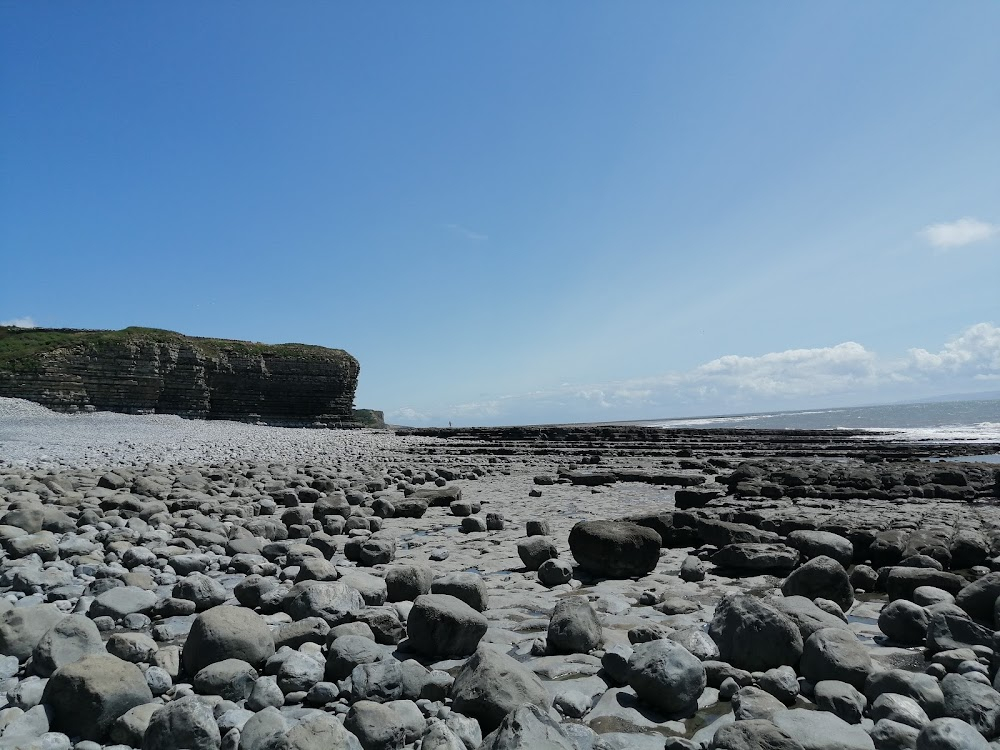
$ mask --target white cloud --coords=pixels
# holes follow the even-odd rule
[[[1000,234],[1000,226],[979,220],[972,217],[964,217],[954,222],[931,224],[920,231],[920,235],[933,246],[942,250],[946,250],[988,240],[992,237]]]
[[[445,225],[445,228],[451,232],[468,240],[476,242],[482,242],[489,239],[488,235],[475,231],[456,223],[450,223]]]
[[[868,349],[859,343],[850,341],[826,347],[784,350],[755,356],[725,355],[686,371],[670,372],[651,377],[598,383],[562,383],[550,389],[496,397],[481,401],[429,409],[427,414],[412,413],[411,422],[478,424],[576,422],[759,411],[898,400],[905,398],[980,390],[1000,379],[1000,327],[984,322],[971,326],[934,352],[915,347],[902,356],[887,356]]]
[[[402,407],[390,412],[386,415],[391,421],[402,420],[410,422],[425,422],[431,420],[430,416],[410,407]]]
[[[37,323],[29,316],[28,316],[18,318],[0,321],[0,327],[6,326],[10,327],[33,328],[37,327]]]

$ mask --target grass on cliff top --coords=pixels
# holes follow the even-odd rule
[[[38,368],[40,355],[59,349],[82,346],[98,349],[105,345],[129,341],[170,344],[188,343],[205,356],[213,357],[220,354],[249,355],[293,355],[308,359],[328,359],[332,356],[347,355],[341,350],[298,343],[270,344],[224,339],[193,337],[162,329],[131,327],[116,331],[69,329],[0,327],[0,370],[33,370]]]

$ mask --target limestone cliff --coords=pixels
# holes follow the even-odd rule
[[[354,426],[353,403],[359,370],[358,360],[343,350],[299,344],[268,345],[241,341],[192,337],[158,329],[129,328],[119,331],[91,331],[71,329],[29,329],[0,327],[0,396],[28,399],[58,411],[103,410],[127,413],[169,413],[191,418],[226,419],[296,425]]]

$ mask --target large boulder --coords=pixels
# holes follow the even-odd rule
[[[929,622],[929,617],[925,608],[905,599],[899,599],[886,604],[879,613],[878,624],[883,633],[891,640],[897,643],[905,645],[919,645],[925,641]]]
[[[959,591],[955,598],[955,604],[967,612],[973,619],[993,624],[995,603],[1000,596],[1000,572],[992,572],[969,584]]]
[[[258,670],[275,651],[272,634],[266,622],[261,616],[246,608],[227,605],[220,605],[199,614],[193,623],[183,648],[182,657],[183,666],[189,675],[195,675],[206,666],[227,659],[241,659]]]
[[[284,611],[296,620],[312,617],[321,617],[332,627],[350,621],[353,615],[366,606],[366,600],[359,589],[344,582],[305,581],[295,584],[289,591],[283,603]],[[354,578],[362,582],[366,580],[361,573],[353,573]],[[380,580],[381,586],[385,587],[385,582]]]
[[[10,608],[0,613],[0,654],[17,657],[19,661],[24,661],[29,657],[44,635],[67,615],[52,604],[40,604],[32,606]]]
[[[800,673],[814,684],[824,680],[838,680],[847,683],[860,690],[864,688],[868,677],[874,668],[869,653],[852,632],[837,628],[819,629],[805,642],[800,665]]]
[[[102,653],[106,651],[100,632],[92,620],[85,616],[73,614],[65,617],[58,622],[43,635],[32,654],[32,667],[39,676],[47,677],[61,667],[76,661],[88,655]]]
[[[484,750],[575,750],[578,746],[548,714],[544,713],[535,705],[527,704],[518,707],[505,716],[497,729],[486,737],[480,747]]]
[[[787,616],[753,596],[744,594],[732,594],[724,598],[718,605],[709,628],[709,634],[719,647],[721,659],[737,667],[751,671],[762,671],[784,665],[795,665],[802,655],[803,641],[798,627]]]
[[[556,653],[587,653],[601,646],[604,640],[602,628],[596,612],[590,603],[581,595],[560,600],[555,607],[548,626],[547,641],[550,649]]]
[[[532,704],[547,711],[551,704],[551,697],[537,676],[531,671],[510,657],[486,647],[480,647],[467,661],[455,679],[451,690],[452,708],[462,714],[476,719],[484,732],[491,732],[498,727],[508,713],[525,704]]]
[[[800,744],[806,750],[875,750],[875,746],[869,734],[859,725],[849,724],[831,713],[797,708],[777,713],[772,720],[780,730]]]
[[[951,717],[935,719],[921,730],[916,740],[916,750],[990,750],[991,745],[976,729],[964,721]]]
[[[667,639],[661,639],[635,645],[629,663],[629,684],[642,700],[667,714],[689,715],[696,710],[698,699],[707,684],[706,670],[701,661],[678,643]]]
[[[487,631],[488,623],[484,616],[463,601],[447,594],[427,594],[416,597],[407,619],[409,644],[412,649],[427,656],[442,658],[467,656],[475,651],[478,644]]]
[[[1000,734],[1000,693],[991,687],[968,679],[958,674],[949,674],[942,679],[940,684],[944,697],[946,714],[950,717],[960,719],[967,722],[988,739],[993,740]]]
[[[593,575],[605,578],[627,578],[644,576],[654,569],[659,560],[661,537],[651,529],[634,523],[622,521],[595,520],[578,522],[572,529],[569,536],[570,549],[580,567]]]
[[[146,731],[143,737],[142,750],[174,750],[174,748],[184,748],[188,750],[219,750],[221,743],[220,730],[209,704],[194,695],[172,701],[153,713]]]
[[[804,750],[802,745],[782,731],[772,721],[760,719],[756,720],[752,719],[724,725],[717,730],[710,744],[710,750]]]
[[[895,693],[909,697],[915,700],[932,720],[944,715],[944,695],[938,682],[933,676],[923,673],[916,673],[901,669],[892,669],[873,673],[867,679],[863,691],[870,706],[883,693]]]
[[[52,727],[69,735],[96,741],[102,740],[113,722],[132,708],[153,701],[153,696],[143,674],[138,667],[108,654],[96,654],[86,656],[57,670],[49,679],[43,692],[42,701],[52,709]]]
[[[786,596],[800,595],[810,599],[823,598],[835,601],[845,613],[854,603],[853,587],[844,568],[837,560],[824,555],[812,559],[793,571],[785,580],[781,589]]]

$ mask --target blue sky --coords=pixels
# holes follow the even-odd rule
[[[342,346],[362,361],[357,405],[383,409],[396,423],[509,423],[646,418],[858,403],[1000,388],[1000,10],[997,2],[533,3],[4,2],[0,11],[0,321],[66,327],[156,326],[196,335]]]

